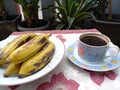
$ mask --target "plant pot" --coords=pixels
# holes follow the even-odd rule
[[[93,25],[95,29],[96,28],[97,29],[102,33],[106,35],[111,38],[111,41],[115,44],[119,46],[120,46],[119,42],[120,34],[119,36],[120,28],[120,15],[116,15],[118,16],[116,18],[113,14],[113,21],[108,22],[110,21],[95,20]]]
[[[19,24],[21,20],[21,15],[8,15],[7,20],[5,21],[2,20],[2,17],[0,17],[0,40],[2,40],[8,37],[12,32],[16,31],[18,23]]]
[[[49,21],[41,19],[40,18],[39,23],[36,28],[35,26],[32,27],[27,27],[27,23],[28,22],[24,21],[20,23],[22,24],[18,25],[17,29],[19,30],[17,31],[30,31],[41,30],[45,30],[49,28]]]

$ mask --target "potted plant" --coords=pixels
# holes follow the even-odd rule
[[[83,25],[83,21],[88,18],[94,18],[94,16],[90,12],[93,7],[93,5],[92,5],[94,1],[95,0],[88,0],[90,1],[82,0],[56,0],[54,1],[58,4],[55,6],[49,6],[48,9],[54,9],[55,13],[55,22],[54,20],[52,26],[56,28],[54,29],[60,29],[58,30],[65,29],[69,29],[67,30],[74,29],[80,29]]]
[[[118,41],[119,37],[120,39],[119,35],[120,23],[120,15],[114,14],[112,12],[112,0],[97,0],[97,4],[98,3],[94,12],[94,14],[96,18],[94,22],[94,27],[98,29],[98,30],[104,34],[105,34],[110,37],[113,42],[114,43],[120,46],[119,42]],[[106,9],[108,9],[108,13],[106,13]]]
[[[38,7],[39,0],[16,0],[14,1],[22,6],[23,13],[25,20],[26,21],[24,21],[18,26],[18,30],[44,30],[48,28],[49,26],[49,21],[41,19],[39,19],[38,15],[39,17],[38,13],[39,5]]]
[[[0,40],[2,40],[8,37],[12,32],[16,31],[17,25],[18,24],[20,23],[21,19],[21,15],[19,14],[20,15],[15,14],[17,15],[9,15],[9,13],[6,9],[4,2],[4,0],[0,0]]]

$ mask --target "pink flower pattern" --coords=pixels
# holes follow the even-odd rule
[[[84,56],[84,48],[80,45],[79,44],[78,51],[81,56]]]
[[[54,74],[51,79],[51,82],[47,82],[43,83],[42,84],[38,86],[36,90],[78,90],[79,84],[73,80],[72,79],[68,80],[66,79],[62,72],[61,71],[58,75]]]
[[[92,81],[96,84],[100,86],[103,82],[105,78],[105,75],[108,79],[112,80],[115,80],[118,75],[117,73],[116,75],[116,73],[112,71],[102,72],[95,72],[89,71],[90,73],[90,77]]]
[[[14,85],[16,86],[10,86],[8,87],[12,90],[16,90],[17,87],[18,89],[19,85]]]
[[[64,42],[66,41],[65,37],[64,39],[62,35],[57,35],[56,37],[58,38],[63,42]]]

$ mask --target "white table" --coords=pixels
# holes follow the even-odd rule
[[[41,78],[40,78],[37,80],[21,85],[13,86],[0,86],[0,90],[120,90],[120,67],[119,67],[114,70],[109,71],[100,73],[86,70],[75,65],[67,58],[66,53],[63,58],[57,67],[52,71],[48,74]],[[64,43],[66,48],[73,42],[76,41],[81,33],[90,32],[99,32],[95,29],[91,29],[89,30],[75,30],[67,31],[69,30],[57,31],[34,31],[32,32],[41,33],[48,33],[48,32],[53,34],[54,36],[58,38]],[[24,33],[30,33],[28,32],[15,32],[11,35],[18,35]]]

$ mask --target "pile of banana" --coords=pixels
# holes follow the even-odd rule
[[[5,67],[4,77],[17,76],[20,78],[27,77],[25,76],[31,75],[35,73],[44,67],[52,58],[54,54],[55,50],[55,46],[53,42],[49,41],[49,36],[50,38],[51,34],[42,34],[38,35],[34,33],[30,33],[28,34],[24,34],[20,35],[13,40],[0,50],[0,67]]]

